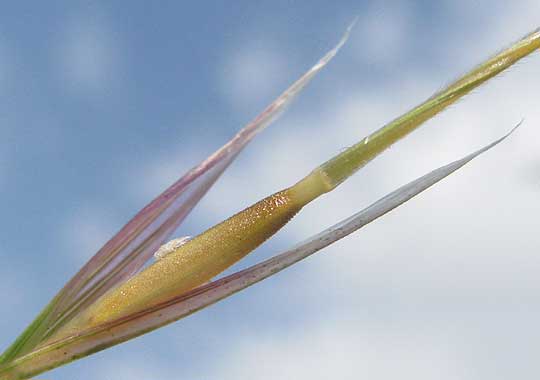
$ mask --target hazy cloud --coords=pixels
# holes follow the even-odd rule
[[[85,94],[99,93],[108,89],[117,79],[120,61],[120,44],[111,22],[105,14],[101,12],[90,11],[90,12],[74,14],[66,23],[62,32],[57,53],[58,66],[61,78],[71,90]]]
[[[115,219],[110,213],[105,211],[97,205],[88,205],[88,204],[75,210],[66,218],[60,231],[59,239],[67,255],[67,260],[72,260],[81,265],[93,256],[117,231],[121,225],[114,223]]]
[[[362,12],[361,16],[357,24],[359,29],[354,33],[357,34],[356,41],[351,44],[356,50],[358,55],[361,59],[376,63],[391,63],[396,59],[400,59],[407,50],[410,45],[412,30],[415,22],[411,9],[404,4],[394,4],[394,6],[389,6],[378,3],[377,5],[372,5],[366,11]]]
[[[224,98],[239,110],[248,110],[253,113],[253,106],[265,100],[278,95],[282,89],[276,86],[291,70],[286,58],[282,54],[279,49],[266,42],[261,42],[260,44],[254,45],[239,46],[232,49],[225,54],[223,64],[219,66],[218,79]]]
[[[407,374],[413,374],[416,379],[467,379],[467,371],[456,357],[456,352],[447,344],[441,347],[437,339],[426,334],[419,335],[382,326],[361,326],[346,317],[338,320],[328,320],[318,326],[308,325],[296,330],[269,334],[260,333],[250,337],[244,337],[235,343],[236,349],[228,352],[217,364],[216,372],[209,378],[236,379],[249,377],[260,379],[327,379],[331,378],[348,379],[368,378],[373,379],[395,379]]]

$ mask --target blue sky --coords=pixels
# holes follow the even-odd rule
[[[0,321],[0,342],[6,346],[89,257],[140,208],[181,174],[216,149],[335,44],[351,19],[360,17],[348,43],[287,113],[249,146],[178,231],[178,236],[196,234],[262,197],[294,182],[316,165],[420,101],[492,53],[540,25],[540,7],[536,1],[459,1],[389,1],[155,2],[6,2],[0,14],[0,209],[4,212],[0,224],[0,298],[5,308]],[[524,125],[513,138],[405,206],[298,266],[208,309],[151,334],[46,374],[45,379],[203,379],[348,378],[393,379],[398,375],[426,379],[494,379],[538,377],[535,354],[539,349],[538,247],[540,242],[535,226],[540,203],[539,108],[540,61],[537,54],[497,80],[480,89],[385,154],[343,186],[306,209],[294,222],[239,266],[259,261],[352,214],[396,187],[493,140],[525,117]]]

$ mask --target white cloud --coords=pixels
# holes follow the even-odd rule
[[[67,259],[72,261],[77,264],[82,265],[96,253],[117,231],[121,225],[118,223],[114,223],[118,220],[114,216],[97,206],[86,205],[74,210],[66,219],[60,231],[60,241],[68,255]]]
[[[73,15],[67,22],[60,37],[57,54],[59,62],[58,66],[61,78],[71,90],[85,94],[100,93],[108,89],[118,77],[120,58],[120,42],[112,28],[111,24],[105,14],[98,12],[88,12]]]
[[[96,363],[92,376],[87,378],[97,378],[105,380],[120,380],[143,379],[166,379],[172,377],[156,364],[152,363],[146,358],[140,358],[138,359],[131,357],[128,362],[123,363],[118,361],[112,362],[108,361]]]
[[[387,63],[400,58],[410,45],[411,28],[414,24],[414,18],[409,7],[396,3],[391,6],[378,4],[373,5],[362,13],[357,24],[357,31],[355,31],[355,41],[351,41],[359,57],[363,60],[376,63]]]
[[[212,153],[212,147],[206,145],[204,141],[200,141],[195,148],[193,145],[177,144],[173,144],[162,148],[163,153],[155,155],[150,162],[144,162],[134,166],[134,171],[130,174],[129,187],[125,190],[135,199],[139,202],[148,202],[153,199],[177,180],[190,169],[198,163],[197,159],[201,160],[205,158],[203,152]]]
[[[383,326],[361,326],[347,318],[341,318],[337,320],[328,320],[319,325],[308,325],[292,331],[275,331],[271,334],[262,333],[235,341],[235,349],[226,353],[216,364],[215,373],[208,378],[228,379],[255,378],[260,380],[269,379],[310,379],[314,380],[331,378],[348,379],[368,378],[376,380],[381,379],[396,379],[404,376],[419,379],[467,379],[467,370],[456,358],[457,351],[447,342],[443,345],[434,337],[424,333],[420,335]]]
[[[279,53],[280,49],[274,47],[267,40],[258,44],[249,44],[227,52],[223,62],[218,69],[218,78],[223,96],[233,107],[243,111],[252,112],[253,106],[257,106],[263,101],[277,95],[281,89],[277,86],[291,71],[290,62]]]

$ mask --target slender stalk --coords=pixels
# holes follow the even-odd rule
[[[511,66],[521,59],[540,48],[540,29],[537,29],[516,43],[475,68],[463,76],[410,111],[399,117],[366,137],[361,141],[325,163],[315,170],[313,175],[320,178],[324,178],[333,189],[351,175],[394,143],[411,132],[423,123],[439,113],[474,89]]]

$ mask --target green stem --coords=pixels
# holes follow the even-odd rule
[[[0,357],[0,365],[7,363],[16,358],[24,349],[29,344],[31,340],[35,335],[36,330],[44,328],[44,321],[50,317],[50,313],[55,303],[55,299],[46,306],[34,320],[24,331],[5,351]]]
[[[511,66],[519,60],[540,48],[540,30],[536,30],[518,42],[477,67],[424,102],[366,137],[358,143],[328,161],[315,170],[317,176],[322,172],[332,188],[336,187],[355,172],[397,141],[411,132],[423,123],[439,113],[474,89]]]

